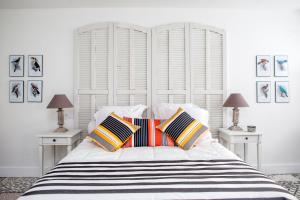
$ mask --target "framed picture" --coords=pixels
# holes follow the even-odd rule
[[[288,81],[276,81],[275,86],[275,99],[276,103],[288,103],[290,98],[289,88],[289,84]]]
[[[271,62],[271,56],[269,55],[259,55],[257,56],[256,57],[256,76],[259,77],[270,77],[272,75]]]
[[[258,81],[256,82],[257,94],[257,103],[270,103],[271,101],[271,82],[269,81]]]
[[[284,55],[276,55],[278,56],[274,56],[274,76],[279,77],[287,77],[289,72],[288,65],[288,56]]]
[[[29,80],[28,82],[28,86],[27,88],[28,92],[27,96],[28,102],[42,102],[43,90],[43,81],[41,80]]]
[[[10,55],[9,58],[9,76],[12,77],[24,77],[24,55]]]
[[[31,77],[42,77],[43,75],[43,55],[29,55],[28,58],[28,76]]]
[[[20,80],[13,80],[9,81],[9,102],[12,103],[23,103],[24,101],[24,81]]]

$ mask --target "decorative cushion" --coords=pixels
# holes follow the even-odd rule
[[[140,127],[134,125],[129,122],[124,120],[120,117],[114,113],[111,113],[102,123],[97,126],[89,136],[92,140],[92,141],[109,151],[115,151],[122,147],[124,143],[128,140],[130,136],[134,134]]]
[[[169,119],[178,109],[180,106],[186,112],[193,118],[198,120],[201,123],[207,127],[210,127],[208,126],[209,116],[209,112],[205,109],[199,107],[199,106],[192,104],[183,104],[165,103],[161,103],[153,106],[152,109],[155,118],[160,119]],[[209,142],[213,141],[211,132],[208,131],[201,139],[201,142]]]
[[[158,126],[157,127],[157,128],[171,136],[178,146],[186,150],[190,149],[208,130],[208,128],[197,120],[193,118],[186,112],[181,108],[179,108],[175,114],[170,118]]]
[[[189,103],[187,104],[183,104],[165,103],[159,103],[161,104],[157,104],[152,107],[152,110],[155,118],[160,119],[168,119],[175,114],[179,107],[180,108],[181,108],[186,112],[192,117],[195,119],[196,119],[204,125],[208,127],[209,116],[209,112],[205,109],[201,108],[198,106],[194,104]]]
[[[172,138],[168,135],[157,128],[155,127],[158,125],[163,122],[163,120],[155,119],[150,119],[132,118],[124,117],[124,119],[130,122],[135,125],[140,126],[140,128],[136,133],[132,135],[129,139],[124,145],[123,147],[138,147],[147,146],[151,147],[160,146],[174,146],[174,142]]]

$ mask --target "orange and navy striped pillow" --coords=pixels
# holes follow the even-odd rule
[[[136,133],[132,135],[129,139],[124,145],[123,147],[139,147],[146,146],[150,147],[161,146],[175,146],[175,144],[171,137],[157,128],[155,127],[159,125],[159,124],[163,122],[163,120],[155,119],[150,119],[130,118],[124,117],[124,121],[125,120],[135,125],[140,127],[140,128]]]

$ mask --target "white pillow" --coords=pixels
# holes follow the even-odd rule
[[[127,116],[127,117],[136,118],[142,118],[143,113],[147,108],[147,106],[143,105],[139,104],[141,105],[131,106],[106,106],[98,107],[98,111],[94,114],[95,122],[96,120],[96,125],[98,125],[102,122],[113,112],[122,117]]]
[[[96,127],[96,121],[95,120],[91,120],[88,125],[88,133],[90,134]]]
[[[153,106],[152,110],[156,119],[168,119],[177,111],[179,107],[183,108],[184,110],[185,111],[195,119],[196,119],[202,123],[204,125],[208,127],[208,123],[209,115],[208,111],[197,106],[193,104],[174,104],[166,103],[163,103]]]
[[[176,112],[179,107],[183,108],[189,115],[195,119],[196,119],[204,125],[208,127],[209,126],[208,122],[209,118],[209,112],[205,109],[201,108],[196,105],[192,104],[174,104],[166,103],[162,103],[157,105],[153,106],[152,110],[156,119],[168,119]],[[201,139],[198,143],[206,141],[206,142],[210,142],[212,139],[212,135],[210,131],[208,131]]]

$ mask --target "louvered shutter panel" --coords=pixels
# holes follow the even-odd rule
[[[77,35],[78,41],[77,46],[78,44],[78,56],[77,77],[75,77],[75,81],[77,81],[77,87],[75,92],[78,94],[79,90],[89,90],[91,87],[90,83],[91,67],[91,32],[82,32]],[[76,124],[81,128],[86,129],[86,125],[89,121],[91,117],[91,105],[90,96],[86,95],[75,95],[74,101],[75,105],[75,109],[76,113],[75,118]]]
[[[214,30],[213,28],[196,24],[190,24],[190,53],[191,75],[191,94],[192,102],[208,110],[210,115],[209,123],[212,132],[216,133],[218,128],[223,127],[224,121],[224,116],[222,104],[226,93],[224,75],[224,59],[223,44],[224,40],[223,35],[223,31],[219,30]]]
[[[224,122],[222,105],[225,93],[224,81],[223,40],[223,32],[212,28],[196,24],[186,23],[181,24],[175,24],[163,26],[153,29],[153,57],[152,92],[153,104],[165,102],[172,103],[187,103],[191,102],[199,106],[208,110],[210,114],[210,127],[213,132],[216,132],[218,128],[222,127]]]
[[[207,106],[210,113],[210,126],[215,133],[217,129],[224,126],[224,113],[222,105],[226,94],[224,76],[225,72],[224,71],[224,60],[223,43],[224,41],[222,32],[209,29],[207,31],[207,42],[209,46],[209,50],[208,57],[209,63],[207,67],[209,69],[207,77],[208,81],[208,87],[209,85],[208,91],[211,91],[207,98],[207,102],[209,102]]]
[[[168,26],[163,26],[153,29],[153,58],[152,73],[153,80],[152,91],[152,98],[153,104],[166,102],[173,103],[182,103],[190,101],[190,97],[189,93],[190,89],[188,75],[189,77],[189,67],[188,63],[189,59],[187,56],[186,49],[188,44],[188,40],[186,40],[186,34],[188,30],[184,24],[175,24]]]
[[[112,24],[102,24],[94,28],[85,28],[79,29],[76,36],[77,40],[78,59],[77,73],[75,77],[78,81],[75,88],[75,102],[76,106],[75,107],[77,115],[74,119],[77,121],[78,127],[85,130],[88,124],[96,110],[96,105],[107,105],[113,103],[113,84],[112,80],[113,76],[113,64],[112,60],[113,46],[112,34],[113,28]]]
[[[115,94],[114,99],[114,103],[117,105],[130,105],[143,104],[151,106],[151,92],[147,92],[150,90],[151,77],[150,72],[150,53],[151,49],[150,45],[151,33],[148,29],[140,27],[123,24],[115,24],[114,29],[114,36],[115,34],[114,43],[115,53],[114,58],[115,62],[114,66],[115,70],[115,76],[114,83],[115,87],[114,90]]]

